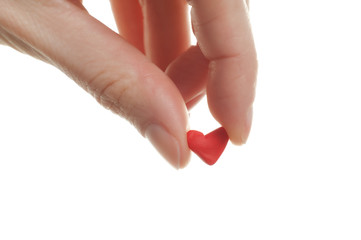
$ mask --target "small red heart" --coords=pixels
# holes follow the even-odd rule
[[[206,135],[204,135],[200,132],[194,130],[188,131],[187,135],[188,145],[190,149],[200,157],[203,161],[209,165],[215,164],[223,152],[228,142],[229,138],[225,129],[222,127],[211,132]]]

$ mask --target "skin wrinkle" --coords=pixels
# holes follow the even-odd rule
[[[232,54],[220,54],[216,56],[209,56],[209,54],[206,54],[206,49],[205,51],[203,47],[202,49],[202,45],[199,45],[199,46],[202,50],[202,52],[205,52],[205,55],[210,62],[221,60],[229,59],[234,58],[246,58],[246,57],[254,55],[255,53],[254,49],[251,48],[243,49],[239,52],[236,52]],[[229,40],[234,39],[241,38],[239,39],[244,39],[244,37],[240,36],[231,36],[229,39]],[[257,65],[257,55],[255,58],[256,62],[255,65]]]
[[[122,84],[118,81],[118,87],[111,87],[111,85],[106,88],[110,91],[104,90],[100,96],[101,100],[107,102],[99,102],[102,104],[108,105],[110,110],[115,113],[123,117],[129,121],[138,131],[145,138],[145,132],[147,128],[150,124],[153,124],[158,121],[154,117],[148,118],[153,115],[144,103],[149,104],[154,99],[149,99],[140,104],[129,106],[124,105],[124,102],[127,102],[127,99],[134,98],[134,96],[142,95],[147,96],[148,94],[143,94],[135,90],[139,90],[137,86],[141,84],[152,86],[152,84],[146,82],[154,82],[153,78],[158,77],[153,73],[155,72],[147,71],[144,69],[139,69],[139,71],[133,75],[127,75],[127,73],[124,74],[125,77],[119,77],[114,79],[123,79]],[[110,95],[114,95],[114,89],[116,89],[116,94],[117,98],[115,99]],[[127,86],[124,86],[124,81],[133,82],[133,84],[129,83],[125,84]],[[131,79],[139,79],[137,80],[129,80]],[[120,85],[120,91],[118,88]],[[156,93],[152,94],[155,95]]]
[[[31,4],[32,2],[35,6],[35,4],[39,5],[36,7],[46,7],[56,9],[60,7],[64,8],[65,3],[69,3],[71,4],[67,5],[70,10],[71,6],[71,5],[75,6],[84,10],[85,10],[84,6],[82,4],[82,0],[38,0],[36,1],[27,1]],[[23,0],[24,2],[26,1],[24,0]]]
[[[13,35],[7,31],[7,30],[0,26],[0,44],[6,45],[16,50],[21,53],[30,55],[31,56],[44,62],[49,63],[51,62],[49,58],[45,55],[39,51],[32,47],[21,39]]]
[[[249,74],[250,69],[254,69],[253,70],[250,74],[253,77],[257,77],[258,69],[258,62],[257,57],[252,61],[253,62],[249,61],[246,62],[241,60],[246,58],[248,55],[247,53],[251,53],[249,55],[252,56],[253,54],[252,50],[250,50],[245,53],[246,52],[232,56],[221,56],[217,58],[210,60],[209,69],[209,71],[210,75],[215,73],[216,69],[217,62],[226,61],[232,61],[232,60],[236,61],[240,60],[239,67],[240,71],[239,76],[241,76],[246,70]]]
[[[131,107],[125,109],[124,100],[128,97],[133,95],[131,94],[127,94],[135,85],[132,83],[137,81],[129,80],[135,77],[127,73],[122,74],[117,76],[109,75],[111,71],[107,69],[103,69],[99,71],[86,82],[86,90],[92,94],[100,104],[122,116],[125,117],[129,115],[129,110]],[[118,80],[122,79],[121,82]]]
[[[118,96],[115,100],[113,97],[109,97],[107,94],[99,95],[99,97],[96,97],[97,101],[103,106],[119,116],[124,118],[130,123],[137,128],[139,132],[144,136],[145,129],[144,125],[149,124],[148,121],[144,122],[145,117],[141,118],[138,116],[146,116],[148,113],[145,108],[140,109],[137,105],[133,106],[128,106],[124,105],[124,99],[130,98],[134,95],[132,93],[128,94],[127,93],[131,92],[133,87],[131,84],[129,87],[123,90],[117,91]],[[109,85],[108,88],[110,89],[112,85]],[[118,83],[113,83],[116,84]]]
[[[213,16],[210,18],[206,20],[203,19],[202,23],[196,16],[197,15],[193,12],[195,11],[194,8],[192,8],[191,13],[192,17],[192,21],[193,27],[197,28],[195,29],[199,29],[199,28],[212,23],[219,20],[219,18],[223,17],[223,16],[227,15],[227,12],[224,10],[220,12],[217,12],[217,15]]]
[[[252,85],[250,89],[248,79],[252,78],[252,79],[256,78],[257,74],[257,65],[258,65],[257,61],[254,63],[241,61],[246,58],[242,55],[238,55],[240,56],[222,58],[215,60],[211,60],[209,67],[209,73],[212,80],[217,73],[217,67],[218,63],[225,61],[231,61],[230,67],[235,64],[239,67],[239,71],[234,71],[237,73],[226,80],[230,83],[236,84],[233,86],[227,86],[233,89],[234,88],[238,88],[238,86],[241,86],[240,89],[248,89],[248,92],[243,91],[239,92],[243,94],[240,98],[248,100],[248,104],[253,103],[255,98],[254,94],[256,87],[256,80]],[[222,87],[222,81],[214,81],[213,84],[219,85],[219,87]],[[249,69],[254,69],[254,71],[250,72]]]
[[[141,84],[143,84],[149,86],[148,90],[151,90],[152,95],[150,96],[154,96],[154,97],[146,99],[144,102],[150,103],[150,105],[157,104],[157,102],[161,101],[162,102],[167,102],[168,98],[168,93],[165,93],[159,89],[156,85],[154,85],[155,80],[153,79],[159,78],[158,74],[160,73],[152,71],[148,71],[145,69],[143,69],[139,71],[142,73],[140,74],[142,81],[141,79]],[[162,125],[165,130],[169,133],[172,133],[171,129],[165,124],[159,121],[153,113],[152,113],[150,118],[146,119],[147,121],[138,126],[139,131],[144,137],[145,131],[146,131],[148,126],[155,123]],[[169,109],[168,115],[177,115],[177,113],[172,111],[176,111],[176,108],[172,105]],[[146,112],[149,110],[144,106],[146,108],[141,111]],[[169,84],[175,84],[171,81],[169,81]]]
[[[16,6],[21,10],[22,15],[14,12],[12,5],[18,3],[15,1],[8,5],[4,4],[7,11],[3,14],[0,9],[0,24],[16,39],[20,39],[24,46],[29,46],[30,52],[25,52],[33,56],[29,53],[35,52],[42,57],[40,59],[60,69],[68,75],[68,76],[73,77],[66,68],[64,64],[60,64],[56,56],[50,56],[45,49],[50,49],[54,47],[50,36],[43,31],[44,25],[52,29],[54,25],[59,25],[58,27],[62,27],[50,17],[48,11],[52,11],[54,15],[61,14],[65,18],[71,19],[72,15],[74,12],[74,7],[67,6],[63,3],[69,1],[53,1],[42,1],[34,3],[34,1],[24,1]],[[66,49],[66,45],[63,46],[59,45],[62,41],[58,41],[58,47]],[[2,15],[6,17],[3,20],[1,17]],[[42,47],[38,46],[41,41]],[[29,11],[28,9],[36,10],[34,11]],[[8,29],[12,29],[11,33]],[[66,11],[63,11],[65,7]],[[57,5],[53,3],[56,2]],[[58,3],[62,2],[62,4]],[[31,30],[31,32],[27,31]]]
[[[241,89],[245,87],[243,86],[248,84],[244,80],[248,79],[246,78],[248,77],[243,74],[241,74],[238,76],[232,77],[229,81],[235,84],[234,88],[239,88]],[[255,98],[253,93],[251,92],[253,91],[240,91],[237,96],[242,98],[243,99],[247,99],[247,101],[243,101],[244,103],[248,103],[245,105],[251,105],[251,103],[253,103]],[[226,95],[222,94],[223,95],[217,95],[217,98],[216,96],[219,105],[224,105],[220,103],[222,102],[229,102],[229,101],[234,99],[234,96],[230,95]],[[243,79],[243,81],[241,81],[245,84],[240,84],[240,81],[235,81],[233,80]]]

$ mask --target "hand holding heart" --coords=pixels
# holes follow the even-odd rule
[[[92,95],[104,106],[130,121],[157,149],[176,168],[184,168],[191,157],[187,141],[188,121],[187,107],[189,109],[206,94],[212,115],[225,129],[233,143],[240,144],[245,142],[250,131],[257,69],[256,55],[246,2],[242,0],[119,0],[111,0],[113,12],[120,34],[115,33],[88,13],[80,0],[50,0],[46,1],[30,0],[24,1],[0,0],[0,42],[56,66]],[[198,42],[197,46],[190,46],[190,27],[188,21],[188,4],[192,6],[191,14],[193,30]]]

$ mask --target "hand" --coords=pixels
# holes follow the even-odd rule
[[[187,108],[191,107],[207,92],[210,111],[216,119],[227,131],[233,143],[240,144],[245,142],[250,131],[257,70],[256,54],[248,16],[247,3],[242,0],[190,0],[193,29],[198,41],[198,46],[190,47],[187,13],[187,2],[183,0],[139,0],[111,0],[113,10],[120,34],[115,33],[87,13],[80,0],[1,0],[0,5],[0,43],[7,45],[54,65],[60,69],[96,98],[101,104],[133,123],[142,135],[148,138],[163,156],[175,167],[182,168],[186,166],[190,156],[190,151],[187,145],[186,133],[188,129],[188,119]]]

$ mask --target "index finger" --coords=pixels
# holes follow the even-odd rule
[[[257,60],[255,47],[249,20],[247,3],[243,0],[189,0],[188,3],[193,7],[191,12],[193,28],[200,47],[204,55],[210,62],[210,77],[207,88],[208,102],[211,111],[216,120],[225,127],[230,138],[234,143],[239,144],[245,143],[248,137],[251,125],[252,117],[252,106],[255,94],[255,86],[257,71]]]

